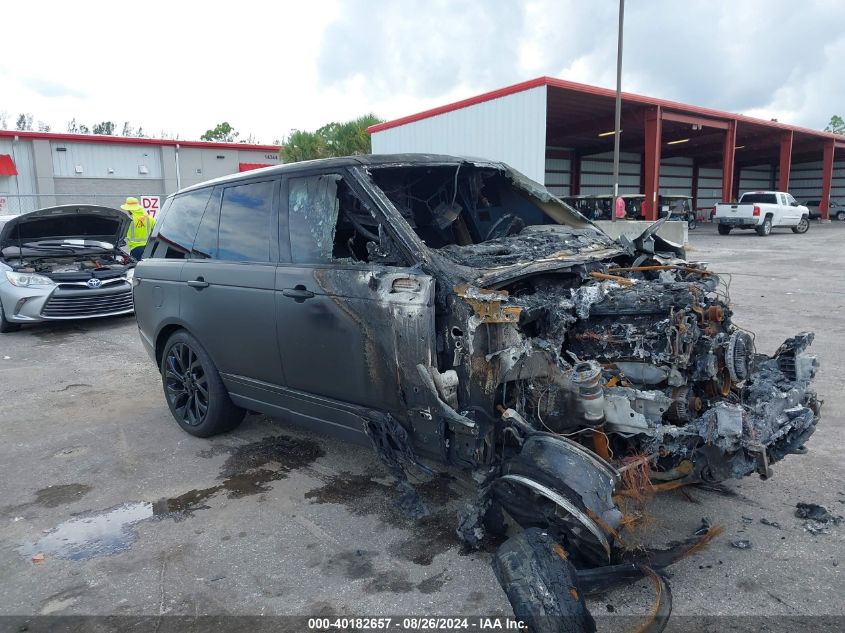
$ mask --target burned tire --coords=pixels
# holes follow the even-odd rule
[[[732,226],[731,228],[729,225],[722,224],[718,224],[717,228],[719,235],[726,235],[730,234]]]
[[[0,333],[7,333],[17,331],[21,329],[21,325],[19,324],[9,322],[5,317],[5,314],[3,310],[2,304],[0,304]]]
[[[596,629],[595,623],[587,608],[583,596],[577,584],[577,572],[567,558],[565,552],[545,531],[538,528],[530,528],[509,539],[497,550],[492,563],[494,572],[500,584],[507,595],[517,619],[522,621],[532,633],[593,633]]]
[[[803,234],[807,232],[809,228],[810,224],[808,216],[802,216],[801,220],[800,220],[799,224],[791,229],[793,233],[799,234]]]
[[[766,216],[764,220],[762,225],[755,227],[755,230],[759,236],[767,236],[771,234],[772,228],[772,220],[771,216]]]
[[[216,368],[211,358],[198,341],[185,330],[174,332],[165,345],[160,370],[166,399],[173,417],[183,430],[196,437],[208,437],[231,430],[242,422],[245,411],[233,404]]]

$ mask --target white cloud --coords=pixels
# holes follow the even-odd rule
[[[110,118],[120,130],[125,119],[154,135],[163,130],[193,139],[224,119],[245,135],[252,133],[267,143],[295,128],[313,129],[329,121],[347,119],[371,111],[390,119],[544,74],[605,86],[614,86],[617,2],[592,3],[575,0],[432,0],[426,3],[366,0],[321,0],[304,3],[193,3],[152,1],[131,5],[89,1],[46,5],[37,25],[31,21],[31,8],[19,4],[3,8],[5,23],[32,26],[3,30],[4,49],[15,52],[0,70],[0,107],[12,122],[19,112],[29,112],[61,132],[72,117],[89,125]],[[821,128],[833,113],[845,114],[845,86],[840,78],[845,39],[837,27],[845,22],[845,4],[839,1],[811,0],[797,8],[791,1],[739,0],[732,2],[651,0],[626,4],[624,79],[625,90]]]

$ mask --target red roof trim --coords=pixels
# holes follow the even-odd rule
[[[551,87],[604,97],[615,98],[615,90],[570,81],[551,77],[544,76],[481,94],[456,102],[386,122],[370,126],[367,130],[370,134],[443,114],[542,86]],[[746,123],[784,130],[789,130],[822,138],[834,139],[841,142],[845,140],[842,135],[766,120],[748,116],[631,93],[622,92],[623,101],[645,105],[651,105],[687,113],[713,117],[724,120],[734,120]]]
[[[142,145],[173,146],[177,145],[181,148],[201,148],[234,149],[249,151],[278,152],[280,148],[275,145],[197,141],[190,141],[167,139],[144,138],[100,135],[92,135],[26,131],[6,130],[0,130],[0,137],[18,137],[24,139],[41,139],[51,141],[58,141],[91,143]]]
[[[249,171],[251,170],[263,168],[272,166],[271,164],[257,163],[248,163],[240,162],[239,165],[239,172]]]
[[[18,175],[15,163],[11,156],[7,154],[0,154],[0,176],[14,176]]]

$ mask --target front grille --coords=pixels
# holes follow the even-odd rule
[[[133,310],[132,289],[128,289],[117,292],[90,294],[83,296],[54,295],[48,300],[42,311],[42,316],[49,318],[76,318],[97,316],[129,311]]]

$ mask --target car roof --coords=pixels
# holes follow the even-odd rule
[[[271,176],[315,169],[325,171],[353,166],[366,166],[381,167],[390,166],[455,165],[468,162],[480,167],[504,168],[504,163],[478,158],[462,156],[416,153],[404,154],[373,154],[311,160],[272,166],[228,175],[202,182],[182,189],[171,195],[176,195],[212,186],[254,178],[258,176]]]

